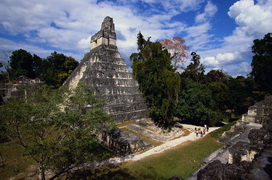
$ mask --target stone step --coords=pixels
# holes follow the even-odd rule
[[[134,120],[148,117],[148,111],[145,109],[141,110],[128,112],[123,112],[119,113],[117,112],[114,114],[113,115],[116,119],[117,122],[119,122],[117,123],[126,121],[130,120]]]
[[[123,112],[121,113],[135,111],[146,109],[146,105],[142,103],[143,104],[135,104],[137,103],[133,104],[129,106],[128,105],[126,106],[122,105],[113,107],[109,107],[105,106],[105,109],[109,110],[108,111],[108,112],[113,113],[118,113]]]

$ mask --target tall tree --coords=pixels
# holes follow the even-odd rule
[[[43,67],[43,59],[38,56],[35,54],[32,56],[33,64],[33,71],[35,75],[35,77],[40,77],[42,73]]]
[[[32,55],[28,52],[26,50],[20,49],[12,52],[12,54],[10,58],[10,66],[11,74],[13,79],[17,79],[18,77],[23,75],[24,76],[31,78],[35,78],[35,74],[33,70],[33,62]]]
[[[24,148],[26,155],[31,157],[38,163],[40,172],[42,179],[45,179],[45,172],[50,169],[56,173],[56,177],[67,170],[77,165],[88,161],[97,160],[103,156],[103,152],[99,152],[96,139],[93,137],[103,128],[110,127],[112,118],[104,112],[103,107],[104,103],[95,95],[92,93],[88,87],[80,83],[78,87],[72,92],[63,89],[53,90],[45,86],[41,87],[25,99],[18,99],[14,100],[10,99],[5,105],[0,106],[0,119],[4,121],[7,134],[11,140]]]
[[[166,48],[171,55],[171,59],[172,59],[175,70],[177,68],[177,64],[182,65],[184,64],[187,57],[189,47],[184,44],[185,42],[185,40],[183,38],[179,37],[172,37],[174,38],[160,40],[160,42],[164,48]]]
[[[236,114],[239,115],[240,115],[246,112],[249,106],[253,105],[254,103],[253,94],[254,82],[252,78],[246,78],[242,76],[238,76],[235,78],[229,78],[226,84],[228,88],[229,89],[228,94],[229,109],[233,109]],[[260,99],[255,99],[258,100]]]
[[[227,74],[222,70],[218,69],[220,70],[211,70],[211,71],[207,73],[207,81],[210,82],[216,82],[223,81],[227,78]]]
[[[45,59],[44,58],[43,65],[43,70],[41,76],[41,78],[46,84],[51,85],[55,87],[60,87],[63,83],[69,76],[77,66],[79,64],[78,63],[74,58],[65,56],[65,55],[61,53],[53,52],[52,54]]]
[[[218,122],[222,120],[223,120],[223,116],[218,109],[214,100],[212,92],[206,84],[202,84],[194,81],[190,79],[182,79],[182,84],[183,90],[182,88],[181,94],[179,98],[179,102],[177,107],[176,116],[183,120],[185,120],[190,123],[200,125],[208,124],[209,125],[214,125]]]
[[[182,74],[182,77],[188,79],[190,79],[197,82],[201,82],[205,80],[204,75],[205,70],[204,65],[200,63],[200,57],[196,52],[192,52],[191,54],[192,58],[192,60],[191,58],[192,63],[190,63]]]
[[[160,125],[165,126],[169,126],[173,119],[174,114],[178,96],[180,88],[180,80],[179,75],[174,72],[174,68],[171,64],[171,59],[169,54],[167,50],[163,50],[162,45],[158,42],[151,42],[149,37],[146,41],[140,32],[138,35],[138,46],[139,52],[131,54],[132,65],[134,77],[138,80],[140,88],[144,95],[147,101],[150,111],[150,115],[153,120]]]
[[[251,75],[252,75],[256,83],[259,90],[271,93],[272,91],[272,80],[271,76],[272,72],[272,33],[269,33],[265,35],[263,39],[258,39],[254,40],[254,44],[252,47],[252,51],[255,55],[253,57],[252,64],[251,62],[252,70]]]

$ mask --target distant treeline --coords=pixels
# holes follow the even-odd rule
[[[10,57],[7,57],[7,63],[2,62],[1,65],[5,67],[5,71],[0,72],[0,82],[15,81],[21,76],[25,76],[29,78],[39,78],[48,85],[52,86],[55,88],[60,87],[65,80],[66,80],[76,67],[77,67],[78,63],[73,57],[69,57],[61,53],[54,52],[48,57],[43,59],[36,55],[37,54],[32,54],[23,49],[19,49],[12,52]]]

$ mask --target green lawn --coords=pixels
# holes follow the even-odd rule
[[[33,164],[35,168],[35,162],[30,158],[26,156],[23,156],[23,149],[19,146],[11,142],[6,142],[8,143],[1,143],[0,146],[0,152],[4,160],[4,166],[0,168],[0,179],[3,180],[8,179],[13,176],[14,178],[15,174],[17,179],[24,179],[25,176],[26,178],[27,173],[32,173],[30,172],[34,169],[29,167]]]
[[[172,149],[156,155],[151,156],[139,161],[127,163],[122,165],[118,168],[113,169],[109,171],[104,175],[99,175],[99,177],[94,177],[94,179],[98,178],[99,179],[145,179],[168,179],[174,176],[178,176],[183,178],[187,177],[198,169],[201,165],[202,160],[216,150],[222,145],[209,135],[208,135],[198,140],[193,142],[188,142],[184,144]]]
[[[230,123],[196,141],[188,142],[159,154],[151,156],[139,161],[126,163],[118,167],[109,167],[98,172],[97,172],[95,176],[91,176],[91,174],[86,173],[84,176],[89,179],[117,179],[115,180],[130,179],[130,180],[137,179],[168,179],[174,176],[178,176],[182,178],[186,178],[187,177],[194,172],[199,168],[203,159],[216,150],[222,146],[222,144],[218,143],[216,137],[229,127],[232,124]],[[4,158],[5,162],[5,166],[0,169],[0,179],[3,180],[7,179],[12,176],[22,173],[22,175],[28,173],[29,166],[35,164],[31,159],[23,156],[22,149],[18,146],[11,143],[0,144],[0,152]]]

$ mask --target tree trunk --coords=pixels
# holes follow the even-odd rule
[[[39,169],[40,173],[40,176],[41,180],[46,180],[45,175],[45,171],[44,167],[40,167]]]

